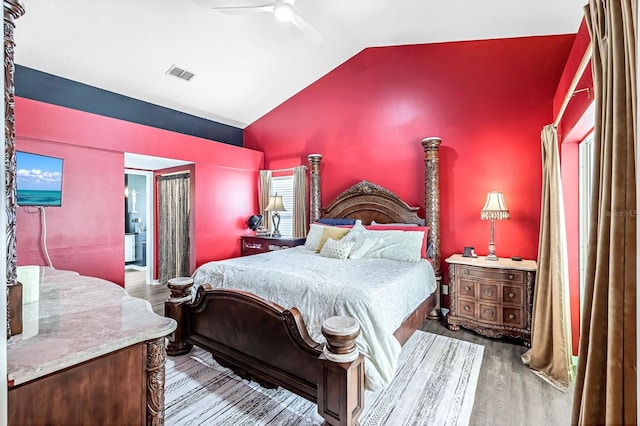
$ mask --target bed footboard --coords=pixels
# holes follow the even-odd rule
[[[165,315],[176,320],[178,324],[176,331],[170,335],[167,352],[170,356],[188,353],[194,344],[209,351],[219,363],[230,368],[241,377],[255,381],[266,387],[281,386],[317,404],[320,415],[331,425],[355,425],[364,407],[364,357],[360,354],[351,361],[337,362],[330,359],[344,360],[355,348],[356,335],[327,332],[327,354],[323,353],[324,346],[314,341],[308,334],[301,315],[295,307],[289,310],[250,293],[237,290],[213,289],[207,285],[199,287],[192,303],[190,295],[191,279],[170,283],[171,297],[165,304]]]

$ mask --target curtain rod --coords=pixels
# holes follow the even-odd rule
[[[557,128],[559,124],[562,119],[567,107],[570,100],[573,96],[578,83],[585,71],[590,60],[592,56],[592,45],[590,42],[589,44],[575,74],[573,79],[568,89],[562,104],[558,112],[558,114],[553,124]]]
[[[188,174],[191,172],[188,170],[182,170],[184,171],[180,171],[163,174],[159,175],[160,177],[164,177],[177,175],[184,174]]]
[[[295,167],[294,168],[290,168],[276,169],[264,169],[274,172],[290,171],[294,171]],[[306,170],[306,166],[302,165],[302,168],[303,166]]]

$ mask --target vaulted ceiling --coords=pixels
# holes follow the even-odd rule
[[[214,10],[214,6],[261,5],[271,0],[62,0],[48,1],[24,0],[26,14],[17,21],[15,59],[18,64],[176,110],[244,128],[310,84],[367,47],[574,33],[578,30],[585,0],[394,0],[296,0],[294,10],[322,34],[322,41],[318,43],[291,23],[280,22],[270,13],[230,15]],[[165,73],[173,65],[194,73],[196,77],[187,82]]]

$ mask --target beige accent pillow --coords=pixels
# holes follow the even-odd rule
[[[344,241],[347,239],[336,240],[329,238],[323,246],[320,252],[320,256],[331,258],[340,259],[347,259],[351,249],[354,245],[354,241]]]
[[[330,238],[335,240],[339,240],[343,238],[350,230],[349,228],[341,228],[329,226],[324,227],[324,228],[315,253],[319,253],[326,242]]]

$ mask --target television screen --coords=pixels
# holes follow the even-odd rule
[[[17,171],[16,175],[17,197],[17,204],[20,206],[61,206],[62,194],[62,183],[63,159],[30,153],[18,151],[16,153],[16,161]]]

